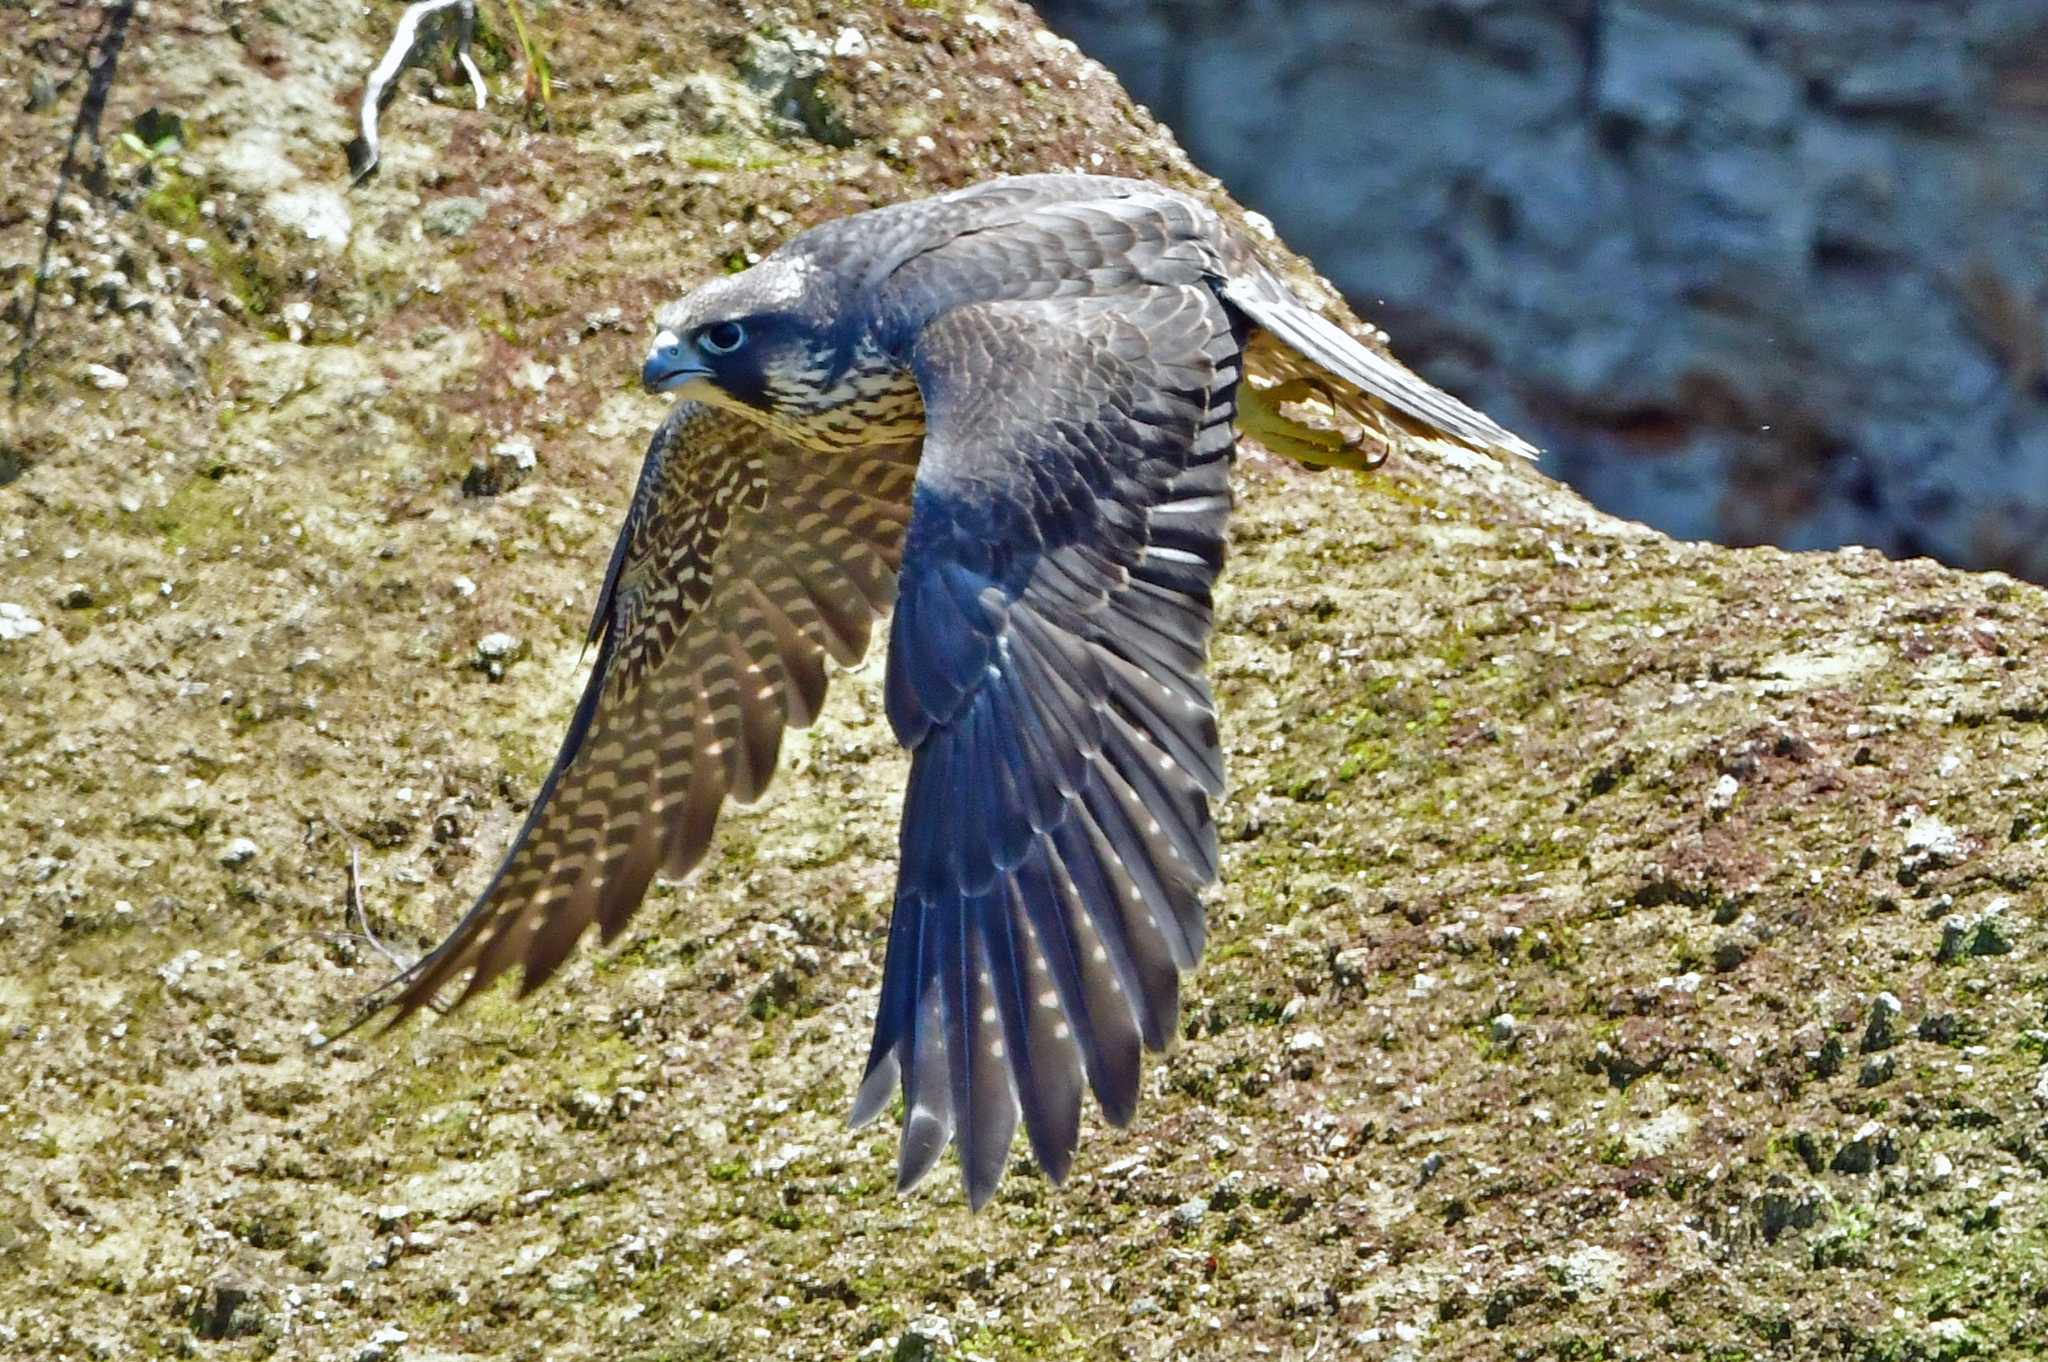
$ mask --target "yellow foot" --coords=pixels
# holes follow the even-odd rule
[[[1309,425],[1282,414],[1281,404],[1318,399],[1328,402],[1334,411],[1337,405],[1325,387],[1309,378],[1294,378],[1262,389],[1248,382],[1239,386],[1237,422],[1240,431],[1252,436],[1271,451],[1314,468],[1340,468],[1367,471],[1380,467],[1390,452],[1386,446],[1368,449],[1365,440],[1345,440],[1338,432]]]

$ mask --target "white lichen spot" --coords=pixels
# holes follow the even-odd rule
[[[30,616],[20,604],[0,601],[0,641],[16,641],[41,632],[43,628],[41,622]]]

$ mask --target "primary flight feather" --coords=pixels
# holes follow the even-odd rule
[[[1278,401],[1313,391],[1384,439],[1414,432],[1501,454],[1533,454],[1526,443],[1357,341],[1302,302],[1210,208],[1180,192],[1129,179],[1046,174],[1008,178],[827,223],[661,310],[644,385],[682,398],[654,437],[591,624],[599,655],[558,757],[512,848],[467,916],[398,982],[401,1019],[463,977],[462,999],[518,964],[525,992],[547,980],[592,922],[609,941],[659,874],[679,878],[702,860],[724,799],[754,800],[772,775],[783,729],[814,720],[830,663],[852,664],[892,605],[885,695],[890,724],[912,756],[900,838],[900,868],[872,1046],[852,1119],[868,1121],[902,1093],[899,1187],[911,1187],[955,1144],[972,1206],[992,1195],[1020,1122],[1039,1165],[1060,1181],[1075,1152],[1084,1087],[1116,1125],[1135,1114],[1141,1049],[1164,1049],[1174,1031],[1180,979],[1204,945],[1201,891],[1218,873],[1211,805],[1223,775],[1205,654],[1228,513],[1236,421],[1312,463],[1359,464],[1354,446],[1277,416]]]

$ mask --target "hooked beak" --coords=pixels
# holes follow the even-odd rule
[[[642,369],[641,377],[644,390],[652,395],[672,391],[697,378],[708,377],[711,371],[699,361],[694,351],[684,345],[675,332],[664,330],[657,334]]]

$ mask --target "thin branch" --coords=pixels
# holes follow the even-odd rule
[[[348,884],[349,909],[358,933],[401,974],[410,969],[413,962],[404,961],[376,936],[369,925],[362,898],[358,850],[352,846],[351,851]]]
[[[89,137],[96,148],[99,144],[101,122],[136,6],[136,0],[122,0],[103,12],[103,20],[93,42],[87,45],[87,52],[97,51],[63,157],[45,221],[40,256],[21,333],[21,345],[12,362],[11,395],[18,400],[23,390],[30,356],[36,341],[39,315],[60,220],[62,201],[77,174],[77,151],[82,140]]]
[[[384,1010],[383,995],[410,976],[425,956],[408,962],[383,943],[370,927],[363,899],[358,851],[351,847],[345,912],[355,931],[335,935],[348,939],[367,941],[397,972],[373,988],[358,1001],[356,1017],[335,1034],[322,1040],[317,1048],[329,1045],[353,1033]],[[430,1000],[427,1006],[438,1015],[445,1016],[450,1009]]]
[[[380,158],[378,117],[396,93],[398,78],[406,69],[425,60],[441,43],[450,20],[454,25],[452,40],[456,59],[470,80],[479,112],[486,107],[486,90],[482,75],[468,52],[475,27],[475,0],[419,0],[402,12],[389,45],[367,78],[359,114],[359,132],[347,147],[353,181],[360,183],[376,169]]]

